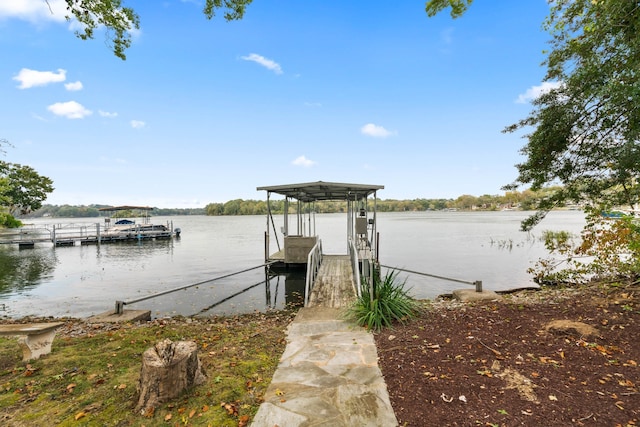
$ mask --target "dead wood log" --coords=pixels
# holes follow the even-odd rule
[[[138,401],[134,412],[145,414],[152,411],[161,404],[171,400],[188,388],[204,383],[207,378],[197,354],[197,343],[189,341],[183,341],[173,342],[169,339],[165,339],[143,352],[141,372],[138,387]]]

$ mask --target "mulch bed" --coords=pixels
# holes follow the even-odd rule
[[[531,291],[505,296],[499,301],[471,304],[443,301],[434,303],[414,321],[376,334],[379,361],[400,426],[637,426],[640,422],[640,287],[630,285],[616,287],[594,286],[578,289]]]

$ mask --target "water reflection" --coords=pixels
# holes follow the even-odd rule
[[[285,295],[285,305],[294,307],[303,305],[305,297],[305,286],[306,276],[304,271],[290,271],[273,274],[277,274],[278,280],[282,277],[284,279]]]
[[[176,244],[179,244],[179,239],[159,239],[155,240],[137,240],[117,242],[105,243],[95,246],[96,250],[95,254],[97,259],[103,258],[109,261],[121,261],[129,259],[138,259],[142,257],[150,257],[165,254],[172,255]]]
[[[172,293],[151,298],[141,302],[136,302],[134,307],[128,304],[128,308],[138,308],[150,309],[153,317],[159,317],[176,315],[193,316],[230,315],[255,311],[262,312],[300,306],[304,305],[305,277],[304,271],[272,271],[268,268],[264,268],[261,273],[246,273],[241,275],[246,281],[248,277],[264,276],[258,280],[238,290],[239,275],[234,279],[213,280],[210,284],[202,283],[189,288],[178,290]]]
[[[59,262],[55,251],[51,248],[44,248],[20,250],[4,245],[0,247],[0,295],[20,294],[38,286],[44,278],[51,276]]]
[[[84,245],[77,247],[77,251],[64,247],[56,248],[48,244],[38,244],[34,248],[24,249],[19,249],[14,245],[0,245],[0,296],[11,295],[16,295],[35,288],[53,277],[57,266],[61,263],[60,258],[66,258],[67,254],[59,251],[74,251],[72,256],[79,256],[80,264],[88,262],[107,265],[117,262],[120,267],[126,269],[129,263],[133,268],[140,265],[141,259],[164,255],[172,256],[175,245],[180,243],[170,239],[118,242],[99,245]]]

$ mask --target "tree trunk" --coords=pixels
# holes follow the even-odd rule
[[[143,414],[174,398],[187,388],[204,383],[207,378],[197,354],[197,344],[190,341],[180,341],[175,343],[168,339],[164,339],[145,351],[143,355],[143,361],[138,385],[139,399],[134,411]]]

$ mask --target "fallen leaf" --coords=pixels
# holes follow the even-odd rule
[[[227,411],[229,415],[236,416],[237,416],[237,411],[236,407],[232,404],[223,402],[221,402],[221,407],[222,407]]]
[[[189,418],[193,418],[194,414],[195,416],[196,410],[191,410],[189,414]]]
[[[163,418],[165,419],[163,420],[168,421],[172,419],[172,414],[170,413],[168,414]]]
[[[122,390],[126,388],[128,386],[125,384],[120,384],[118,387],[119,390]]]
[[[627,379],[623,379],[625,380],[619,380],[619,384],[624,387],[634,387],[635,384],[631,381]]]
[[[249,417],[248,415],[244,415],[240,417],[238,421],[238,427],[244,427],[248,425]]]
[[[549,400],[554,401],[558,401],[557,397],[554,395],[550,395],[548,396]]]
[[[76,421],[86,416],[86,413],[84,412],[80,412],[76,414],[74,418],[75,418]]]

